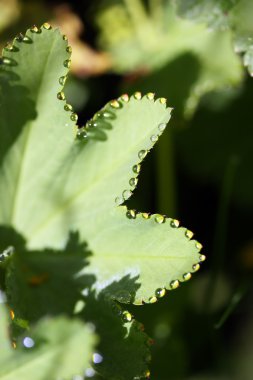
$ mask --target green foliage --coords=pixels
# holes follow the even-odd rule
[[[242,72],[240,62],[231,47],[231,34],[229,30],[222,32],[208,30],[205,25],[178,18],[174,6],[171,1],[149,1],[148,9],[144,8],[143,0],[129,0],[125,1],[119,0],[114,2],[104,0],[96,16],[96,20],[100,33],[100,45],[112,55],[115,72],[126,73],[133,72],[145,77],[136,82],[134,86],[146,91],[154,88],[157,94],[165,96],[169,99],[176,100],[176,107],[181,102],[180,106],[187,115],[191,115],[195,109],[201,96],[207,92],[230,85],[237,85],[242,77]],[[180,66],[182,69],[179,74]]]
[[[228,28],[229,26],[228,14],[233,8],[240,0],[191,0],[187,1],[180,0],[176,0],[177,7],[177,11],[180,16],[187,18],[191,20],[195,20],[206,24],[211,27],[215,28],[219,28],[224,30]]]
[[[243,55],[243,63],[248,69],[250,75],[253,75],[253,33],[252,20],[253,4],[251,0],[227,0],[219,1],[215,0],[211,1],[205,0],[194,0],[188,1],[176,0],[178,14],[183,17],[206,24],[213,29],[218,28],[221,30],[231,29],[234,37],[234,48],[236,52]]]
[[[143,97],[138,91],[130,98],[126,95],[110,102],[81,128],[76,127],[77,116],[66,102],[63,89],[70,64],[70,48],[59,32],[45,23],[42,28],[33,27],[24,35],[20,35],[4,49],[0,67],[0,195],[1,199],[0,218],[0,243],[1,253],[11,248],[13,254],[9,257],[3,256],[1,286],[6,290],[8,304],[15,312],[13,335],[17,338],[23,329],[49,314],[55,316],[64,313],[72,317],[79,300],[84,299],[84,310],[78,314],[81,319],[95,323],[100,339],[99,347],[105,360],[96,370],[104,378],[129,380],[135,377],[148,376],[147,362],[149,358],[147,337],[129,312],[123,309],[118,303],[153,303],[165,295],[167,289],[175,289],[181,281],[187,281],[206,257],[200,254],[201,244],[192,239],[192,232],[180,227],[178,221],[158,214],[139,213],[123,205],[131,196],[137,184],[141,163],[164,130],[170,118],[170,111],[164,98],[155,99],[152,92]],[[58,341],[58,323],[63,330],[85,331],[81,324],[54,318],[51,322],[39,322],[38,329],[56,330],[45,350],[49,352]],[[66,367],[56,367],[54,377],[69,376],[80,370],[78,361],[85,360],[82,349],[76,360],[66,359]],[[46,354],[43,368],[50,368],[51,363]],[[73,340],[78,339],[77,351],[83,337],[81,333]],[[112,331],[107,328],[111,324],[115,327]],[[88,344],[84,352],[91,352]]]
[[[24,379],[35,379],[42,380],[46,377],[51,379],[64,378],[70,380],[75,375],[80,375],[84,373],[85,369],[89,367],[89,361],[95,341],[95,338],[86,326],[78,320],[70,320],[65,317],[50,318],[44,319],[39,322],[26,333],[19,337],[18,341],[12,344],[16,347],[15,351],[11,346],[8,338],[6,335],[8,324],[5,307],[0,304],[0,317],[1,357],[0,376],[1,380],[11,380],[15,378]]]

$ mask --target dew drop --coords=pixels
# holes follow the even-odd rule
[[[47,30],[53,29],[52,28],[52,26],[48,23],[47,22],[43,24],[43,28]]]
[[[113,108],[120,108],[120,103],[116,100],[114,100],[110,102],[110,106]]]
[[[80,313],[84,308],[85,306],[85,302],[83,300],[79,299],[76,303],[74,307],[74,309],[73,313],[76,314]]]
[[[184,281],[186,281],[190,280],[192,276],[191,273],[185,273],[183,276]]]
[[[95,128],[99,126],[99,123],[97,121],[93,120],[92,120],[88,122],[87,125],[89,128]]]
[[[25,35],[24,37],[23,35],[23,41],[22,42],[28,43],[32,43],[33,42],[31,38]]]
[[[84,377],[81,375],[73,375],[75,376],[71,379],[74,380],[84,380]]]
[[[65,104],[64,108],[66,112],[67,111],[72,111],[73,107],[69,104]]]
[[[142,96],[141,92],[138,91],[134,93],[134,97],[135,99],[140,100]]]
[[[127,94],[123,94],[122,96],[121,94],[121,99],[125,102],[129,102],[129,95]]]
[[[160,298],[164,297],[164,296],[166,293],[166,289],[164,288],[161,288],[157,289],[155,293],[158,298]]]
[[[161,104],[166,104],[167,99],[165,98],[160,98],[159,100]]]
[[[17,344],[16,341],[12,341],[11,345],[12,343],[12,348],[15,349],[17,348]]]
[[[96,373],[94,369],[92,368],[87,368],[85,372],[85,376],[89,378],[90,378],[94,377],[95,373]]]
[[[138,165],[134,165],[132,169],[134,173],[138,174],[139,172],[140,174],[141,166],[140,164],[136,164]]]
[[[198,242],[197,241],[195,245],[198,250],[201,250],[203,247],[201,243]]]
[[[164,123],[160,123],[162,124],[159,124],[158,128],[160,132],[163,132],[165,130],[166,126],[166,124]]]
[[[148,213],[142,213],[142,217],[145,219],[150,219],[150,214]]]
[[[124,311],[122,314],[122,318],[124,322],[131,322],[133,318],[133,316],[128,311]]]
[[[64,41],[67,41],[68,39],[66,35],[64,34],[62,37]]]
[[[121,205],[124,201],[125,200],[121,197],[116,197],[115,200],[115,202],[117,206]]]
[[[199,256],[200,263],[201,262],[202,262],[206,260],[206,256],[202,254]]]
[[[143,150],[139,151],[138,155],[139,159],[143,160],[145,158],[147,154],[147,150]]]
[[[171,281],[170,286],[170,288],[174,290],[174,289],[178,288],[180,284],[178,280],[173,280],[175,281]]]
[[[157,302],[157,297],[155,296],[153,296],[149,298],[149,303],[153,303]]]
[[[16,66],[17,64],[18,63],[14,60],[10,58],[6,57],[3,57],[0,59],[1,63],[2,63],[9,66]]]
[[[193,271],[195,272],[199,270],[200,269],[200,265],[197,263],[198,264],[194,264],[192,267]]]
[[[63,67],[70,68],[71,62],[70,58],[69,60],[68,58],[67,60],[65,60],[63,64],[65,66]]]
[[[34,33],[39,33],[42,31],[35,25],[33,25],[30,29],[31,32]]]
[[[103,357],[102,355],[98,353],[94,353],[92,356],[92,359],[95,364],[99,364],[103,361]]]
[[[72,53],[72,47],[71,46],[67,46],[66,50],[68,53]]]
[[[23,344],[26,348],[30,348],[34,347],[35,343],[33,339],[29,337],[25,337],[23,340]]]
[[[146,95],[149,100],[153,100],[155,95],[154,93],[150,92]]]
[[[65,100],[66,99],[65,96],[64,92],[60,91],[62,92],[60,92],[57,94],[57,98],[60,100]]]
[[[135,186],[137,185],[138,181],[138,180],[135,176],[133,179],[132,177],[129,181],[130,186],[136,187]]]
[[[66,76],[61,76],[59,79],[59,84],[63,86],[64,86],[67,78]]]
[[[161,224],[165,222],[165,217],[163,215],[157,214],[155,217],[155,222],[159,224]]]
[[[180,224],[180,222],[178,220],[174,219],[172,219],[170,223],[171,227],[176,228],[178,228]]]
[[[6,50],[11,52],[19,50],[20,49],[14,48],[16,47],[11,44],[12,43],[7,43],[4,48]]]
[[[88,136],[88,134],[86,130],[84,129],[86,128],[81,128],[79,129],[78,129],[77,133],[77,137],[80,139],[86,139]]]
[[[149,379],[151,374],[149,370],[148,370],[144,373],[144,377],[148,379]]]
[[[72,113],[70,117],[71,120],[77,122],[78,118],[78,115],[76,113]]]
[[[132,194],[133,193],[129,190],[125,190],[123,193],[123,197],[125,201],[126,200],[130,198]]]
[[[127,218],[131,219],[135,219],[136,217],[136,211],[134,210],[128,210],[126,213]]]
[[[152,135],[150,138],[151,142],[154,142],[158,141],[158,136],[156,135]]]
[[[185,235],[188,239],[192,239],[192,238],[194,235],[192,231],[188,230],[186,230]]]
[[[10,311],[9,310],[11,320],[14,320],[15,316],[15,314],[12,308]]]
[[[114,114],[109,111],[104,111],[100,113],[99,112],[99,116],[100,116],[107,119],[113,119],[115,118]]]

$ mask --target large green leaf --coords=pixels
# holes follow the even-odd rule
[[[26,380],[42,380],[46,378],[54,380],[61,378],[71,380],[73,376],[77,375],[81,376],[89,365],[95,340],[94,336],[84,324],[77,320],[69,320],[64,317],[60,317],[53,319],[46,319],[42,320],[24,336],[15,343],[16,349],[12,348],[7,334],[8,324],[5,308],[3,304],[0,304],[0,346],[1,350],[0,361],[0,380],[11,380],[15,379]]]
[[[200,244],[191,239],[192,233],[178,226],[179,222],[159,215],[150,216],[129,210],[124,206],[119,206],[129,197],[136,186],[140,163],[158,139],[170,117],[170,111],[163,98],[155,100],[152,93],[142,98],[140,92],[129,98],[124,96],[108,104],[88,122],[86,127],[77,131],[76,114],[69,112],[70,106],[66,105],[62,88],[69,64],[69,47],[57,30],[50,30],[47,24],[41,30],[29,30],[22,41],[15,40],[13,49],[5,50],[1,65],[0,116],[1,137],[0,144],[0,194],[1,200],[0,223],[12,226],[25,237],[29,249],[38,250],[47,246],[57,249],[64,248],[70,231],[78,230],[82,241],[86,241],[91,252],[90,265],[83,269],[83,274],[91,274],[96,276],[95,288],[99,290],[126,275],[136,279],[139,287],[134,296],[126,286],[125,293],[112,292],[111,296],[124,302],[153,302],[165,293],[165,289],[175,288],[179,281],[187,280],[199,267],[199,262],[205,258],[199,254]]]

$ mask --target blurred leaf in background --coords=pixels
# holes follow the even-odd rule
[[[13,23],[17,20],[20,14],[20,5],[17,0],[1,0],[0,3],[0,11],[1,9],[0,16],[0,33],[2,33],[2,31]]]
[[[139,88],[144,91],[153,89],[159,96],[163,95],[176,102],[175,106],[180,105],[180,112],[184,111],[187,116],[191,115],[196,107],[200,98],[204,93],[230,85],[238,85],[242,78],[242,70],[239,59],[233,51],[230,31],[209,31],[204,24],[199,24],[179,18],[176,14],[175,7],[172,1],[149,1],[146,9],[142,0],[120,0],[114,1],[104,0],[99,7],[95,17],[99,30],[99,44],[111,54],[113,70],[119,73],[129,74],[133,72],[138,73],[141,78],[132,84],[131,90]]]

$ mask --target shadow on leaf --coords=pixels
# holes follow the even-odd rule
[[[33,251],[28,251],[25,247],[25,243],[24,239],[10,228],[6,227],[0,227],[0,237],[1,243],[0,247],[4,249],[11,244],[14,248],[14,252],[13,257],[6,266],[6,278],[5,283],[7,296],[9,305],[15,312],[16,317],[30,322],[34,322],[46,315],[56,315],[64,313],[68,315],[73,315],[74,306],[79,298],[81,290],[91,286],[95,278],[91,275],[76,276],[79,271],[88,264],[88,258],[91,254],[86,243],[80,242],[78,233],[70,233],[64,250],[56,250],[49,248],[43,250]]]
[[[129,297],[133,297],[140,285],[136,283],[137,278],[131,278],[127,275],[118,281],[115,281],[104,289],[97,295],[92,291],[88,296],[84,297],[85,306],[83,310],[79,315],[87,322],[94,324],[97,333],[100,338],[100,342],[96,348],[104,360],[100,362],[93,356],[94,368],[103,379],[118,379],[131,380],[135,377],[142,377],[148,374],[148,363],[150,359],[149,344],[149,338],[143,330],[143,325],[136,321],[133,316],[116,301],[112,300],[112,295],[120,291],[126,301],[126,294],[129,290]],[[123,295],[123,289],[126,289]]]

